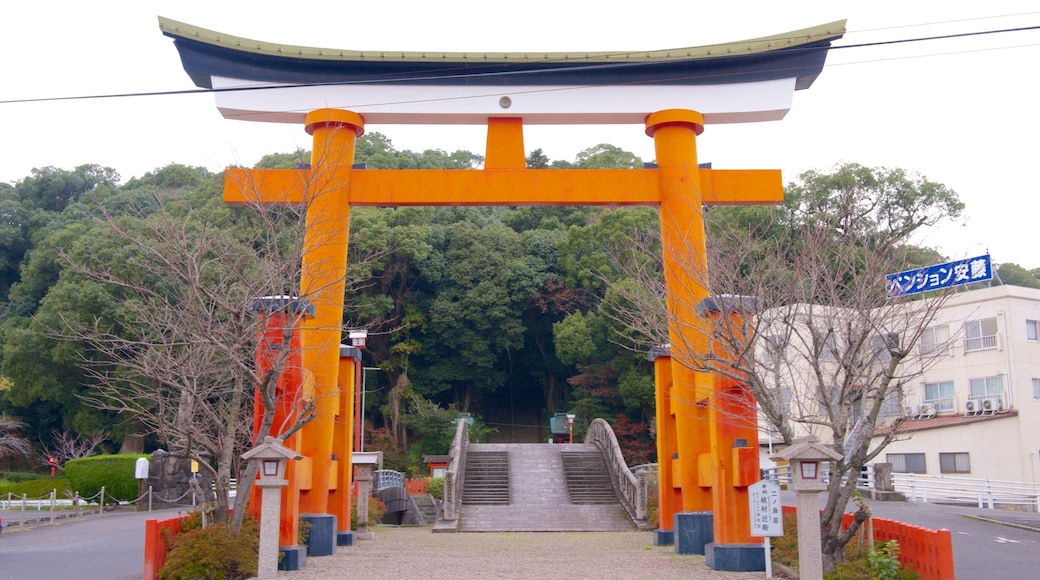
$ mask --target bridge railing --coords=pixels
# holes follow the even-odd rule
[[[465,458],[469,443],[468,422],[460,419],[449,453],[449,462],[445,477],[441,515],[445,521],[457,521],[458,515],[461,505],[461,500],[463,485],[463,472],[465,468]]]
[[[638,475],[633,474],[625,460],[613,430],[605,420],[597,417],[590,425],[585,438],[585,442],[597,445],[607,460],[608,471],[620,495],[624,506],[638,526],[645,527],[647,520],[647,483],[644,472],[640,471]]]

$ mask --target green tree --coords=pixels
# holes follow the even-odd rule
[[[995,282],[1004,285],[1013,285],[1034,288],[1040,288],[1040,279],[1036,275],[1036,271],[1030,271],[1014,263],[1001,263],[995,269]]]
[[[842,558],[843,549],[867,516],[861,509],[850,527],[843,530],[840,521],[855,490],[856,476],[864,465],[878,456],[895,431],[874,446],[871,436],[892,410],[899,411],[903,387],[912,383],[930,362],[918,356],[916,342],[945,302],[943,294],[928,300],[901,299],[886,301],[883,275],[904,269],[907,259],[928,254],[909,245],[910,238],[922,228],[959,216],[963,207],[953,190],[900,170],[844,164],[827,173],[809,171],[787,187],[785,204],[776,208],[750,209],[713,208],[708,214],[710,232],[708,254],[710,281],[703,272],[688,270],[688,275],[707,285],[721,310],[747,313],[734,324],[727,316],[712,327],[713,341],[725,347],[702,352],[687,344],[671,344],[672,359],[692,368],[721,374],[746,383],[757,400],[757,408],[788,443],[806,432],[819,435],[844,457],[833,465],[821,530],[826,570]],[[627,335],[641,349],[670,342],[659,266],[631,268],[623,261],[618,265],[636,284],[611,286],[625,299],[611,313],[629,329],[644,330],[643,336]],[[689,255],[681,263],[697,264]],[[657,289],[649,294],[632,289]],[[897,411],[894,422],[903,420]],[[646,246],[639,238],[633,244]]]

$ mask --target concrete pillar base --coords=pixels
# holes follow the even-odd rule
[[[765,571],[765,552],[763,544],[717,544],[713,542],[705,545],[705,561],[710,569],[725,571]]]
[[[705,555],[705,546],[714,541],[714,525],[713,512],[682,512],[675,514],[674,533],[676,553],[681,554],[690,554]]]
[[[674,531],[667,531],[658,529],[654,531],[654,546],[664,546],[673,545],[675,541],[675,535]]]
[[[306,543],[308,556],[313,557],[327,556],[334,554],[337,541],[336,535],[337,521],[336,516],[329,514],[301,514],[300,521],[310,525]]]
[[[354,546],[356,543],[356,539],[354,531],[342,531],[336,533],[336,546]]]
[[[307,550],[306,546],[280,546],[279,551],[282,555],[279,559],[278,570],[293,571],[303,569],[306,565]]]

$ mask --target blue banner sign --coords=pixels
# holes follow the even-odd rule
[[[964,284],[991,280],[993,276],[990,255],[980,256],[902,272],[886,275],[886,298],[891,298],[916,294]]]

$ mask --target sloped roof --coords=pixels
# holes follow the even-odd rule
[[[990,415],[966,416],[957,414],[947,415],[939,415],[926,419],[905,420],[897,426],[897,433],[905,433],[935,429],[960,426],[1009,418],[1018,416],[1019,412],[1015,409],[1006,412]],[[891,426],[887,426],[874,431],[874,436],[883,436],[891,432]]]
[[[285,45],[234,36],[161,17],[158,21],[163,34],[174,39],[186,71],[198,87],[212,88],[212,76],[282,83],[319,83],[351,81],[432,84],[458,83],[495,86],[624,83],[635,84],[721,84],[797,77],[797,89],[808,88],[820,73],[831,42],[844,36],[845,20],[765,37],[722,44],[648,51],[548,52],[440,52],[366,51]]]

